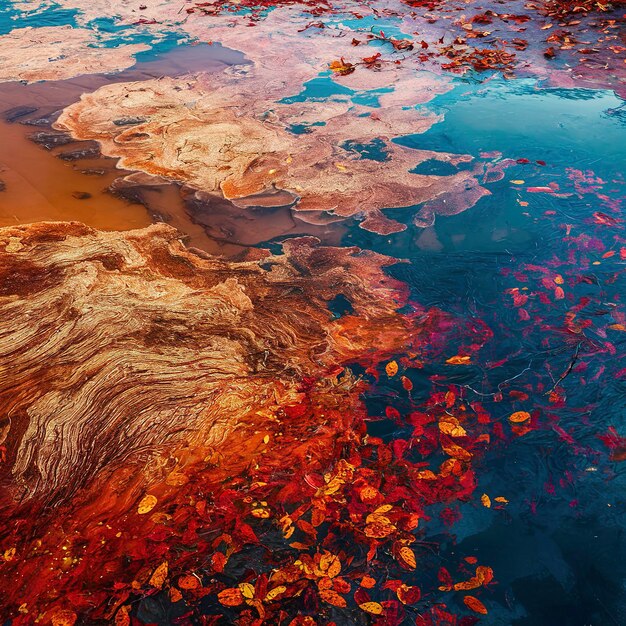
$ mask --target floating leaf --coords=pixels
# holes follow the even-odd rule
[[[467,607],[476,612],[480,614],[487,614],[488,612],[486,608],[482,602],[473,596],[469,595],[464,597],[464,602]]]
[[[341,570],[341,563],[338,557],[330,553],[325,553],[327,554],[322,555],[320,562],[320,569],[323,571],[331,578],[338,576]]]
[[[268,591],[263,601],[269,602],[273,600],[278,596],[284,593],[287,589],[287,587],[283,585],[280,585]]]
[[[415,586],[407,586],[406,584],[402,584],[397,588],[396,593],[399,600],[404,604],[413,604],[419,601],[421,594],[420,589]]]
[[[416,560],[415,555],[412,549],[406,546],[404,546],[399,549],[398,553],[401,561],[404,565],[410,569],[416,569]]]
[[[467,435],[467,433],[463,427],[462,427],[457,419],[451,416],[446,416],[439,421],[439,428],[441,432],[450,436],[455,437],[463,437]]]
[[[174,603],[178,602],[182,600],[183,596],[179,589],[175,587],[171,587],[169,591],[170,600]]]
[[[483,494],[481,497],[481,503],[482,503],[484,507],[489,508],[491,507],[491,501],[490,497],[486,494]]]
[[[371,601],[372,602],[366,602],[359,604],[359,608],[368,613],[376,615],[379,615],[383,613],[383,607],[380,603]]]
[[[513,423],[521,423],[527,421],[531,416],[529,412],[523,411],[518,411],[510,415],[509,421]]]
[[[391,377],[395,376],[398,372],[398,366],[397,361],[393,360],[389,362],[388,362],[386,366],[385,367],[386,372],[389,377]]]
[[[218,600],[222,605],[232,607],[238,606],[244,603],[244,598],[239,588],[227,588],[218,593]]]
[[[347,604],[346,600],[336,592],[330,589],[319,591],[319,595],[322,600],[327,603],[340,608],[346,608]]]
[[[471,364],[471,357],[469,356],[456,355],[446,360],[446,364],[453,365],[467,365]]]
[[[120,607],[115,615],[114,622],[115,626],[130,626],[131,622],[130,615],[130,605],[124,605]]]
[[[197,577],[192,575],[186,575],[179,578],[177,583],[180,588],[185,590],[189,590],[196,589],[201,586],[201,584]]]
[[[374,587],[376,583],[376,581],[373,577],[366,575],[361,579],[361,582],[360,584],[363,588],[370,589]]]

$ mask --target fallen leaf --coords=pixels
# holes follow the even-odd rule
[[[234,607],[243,604],[244,598],[239,588],[227,588],[218,593],[218,600],[222,605],[227,606]]]
[[[520,423],[524,422],[530,418],[530,413],[523,411],[517,411],[509,416],[509,421],[513,423]]]
[[[376,602],[364,602],[366,603],[359,604],[359,608],[368,613],[376,615],[381,615],[383,612],[383,607],[380,603]]]
[[[385,369],[388,376],[391,377],[395,376],[398,372],[398,365],[396,361],[392,359],[385,367]]]
[[[486,608],[482,602],[473,596],[464,596],[464,602],[467,607],[476,612],[480,614],[487,614],[488,612]]]
[[[446,360],[446,364],[453,365],[467,365],[471,363],[471,356],[466,356],[456,355]]]
[[[154,571],[148,583],[153,587],[160,589],[166,581],[168,574],[168,562],[164,560]]]

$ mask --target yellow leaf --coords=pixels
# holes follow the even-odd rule
[[[564,280],[562,276],[559,274],[554,278],[554,282],[559,285],[560,285],[564,284]]]
[[[392,510],[393,509],[393,505],[389,504],[385,504],[380,506],[375,509],[374,514],[380,514],[388,512]]]
[[[459,437],[466,436],[467,434],[464,428],[460,425],[459,421],[455,417],[447,416],[439,422],[439,428],[441,432],[450,436],[455,437]]]
[[[395,376],[398,372],[398,365],[396,361],[392,359],[385,367],[385,369],[388,376],[391,377]]]
[[[408,546],[404,546],[399,549],[399,555],[402,561],[405,565],[411,569],[416,569],[416,560],[414,552]]]
[[[270,517],[270,512],[268,509],[262,508],[256,508],[251,511],[252,515],[257,518],[266,519]]]
[[[467,365],[471,364],[471,356],[466,356],[456,355],[446,360],[446,364],[455,365]]]
[[[322,572],[326,573],[330,578],[334,578],[340,573],[341,569],[341,563],[338,557],[331,553],[327,552],[321,556],[319,567]]]
[[[379,615],[383,613],[383,607],[380,603],[376,602],[364,602],[366,603],[359,604],[359,608],[368,613],[376,615]]]
[[[156,497],[148,494],[149,495],[145,495],[139,503],[137,510],[138,514],[145,514],[151,511],[156,505],[158,501]]]
[[[218,593],[218,601],[223,605],[232,607],[241,605],[245,601],[239,588],[227,588]]]
[[[365,575],[362,579],[360,585],[366,589],[370,589],[374,587],[376,583],[375,579],[369,575]]]
[[[615,324],[610,325],[607,327],[614,330],[625,331],[626,331],[626,326],[622,324],[617,323]]]
[[[495,500],[496,502],[504,504],[508,504],[509,502],[505,497],[499,496],[495,498]]]
[[[319,591],[319,595],[322,600],[327,603],[340,608],[345,608],[347,605],[346,600],[336,592],[330,589]]]
[[[510,415],[509,420],[510,422],[515,423],[520,423],[524,422],[530,418],[530,413],[529,413],[525,411],[518,411]]]
[[[487,614],[488,612],[486,608],[482,602],[473,596],[468,595],[464,597],[464,602],[468,608],[478,613],[483,614]]]
[[[489,508],[491,507],[491,501],[490,497],[486,494],[483,494],[481,497],[481,503],[482,503],[484,507]]]
[[[269,602],[273,600],[278,596],[285,592],[287,589],[287,587],[283,585],[280,585],[268,591],[263,601]]]
[[[263,439],[263,443],[266,444],[268,444],[270,440],[270,436],[269,435],[265,435]]]
[[[6,562],[10,561],[14,559],[16,553],[16,549],[17,548],[13,547],[4,551],[3,557]]]
[[[253,585],[249,583],[240,583],[238,586],[244,598],[250,599],[254,598],[255,593],[255,589]]]
[[[525,181],[523,180],[519,180],[519,179],[517,180],[511,180],[510,182],[513,184],[519,185],[524,184]]]
[[[155,569],[149,581],[150,586],[161,589],[168,576],[168,563],[169,562],[165,561]]]

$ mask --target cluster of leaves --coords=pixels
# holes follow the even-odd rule
[[[307,624],[358,623],[439,625],[442,614],[452,623],[473,624],[475,618],[457,619],[436,595],[481,590],[492,583],[493,571],[469,556],[459,580],[424,556],[436,545],[426,540],[429,516],[439,507],[443,519],[454,519],[453,503],[471,499],[477,485],[471,461],[489,444],[490,418],[479,403],[469,404],[451,390],[435,392],[423,406],[404,415],[390,406],[385,414],[404,434],[387,442],[367,434],[364,415],[342,416],[339,410],[326,407],[321,420],[319,399],[309,395],[303,403],[285,408],[285,429],[295,422],[328,429],[332,423],[341,424],[330,449],[317,444],[315,437],[302,445],[289,468],[277,469],[284,459],[284,444],[266,453],[246,475],[227,482],[210,499],[190,505],[179,504],[173,517],[186,520],[186,538],[203,557],[190,571],[189,557],[166,559],[155,568],[138,573],[133,584],[117,585],[117,625],[129,624],[133,621],[132,600],[161,593],[185,607],[181,624],[192,618],[207,623],[234,623],[244,626],[272,623]],[[488,612],[476,596],[464,595],[464,605],[476,614]],[[153,516],[156,527],[172,524],[157,511]],[[155,503],[142,501],[138,512],[151,512]],[[392,361],[386,368],[388,376],[395,377],[399,367]],[[209,543],[200,540],[207,535],[207,523],[213,538]],[[410,387],[409,377],[404,376],[403,387]]]

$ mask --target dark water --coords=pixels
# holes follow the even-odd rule
[[[487,624],[556,625],[576,626],[626,623],[625,467],[608,461],[604,444],[596,437],[610,426],[624,432],[626,380],[614,374],[624,367],[624,333],[607,331],[616,354],[593,354],[606,339],[601,328],[622,305],[625,262],[618,255],[603,259],[603,254],[620,248],[624,232],[621,222],[605,226],[589,220],[596,210],[619,219],[625,198],[626,130],[618,113],[623,103],[610,92],[540,89],[531,80],[481,85],[463,84],[435,101],[434,108],[445,112],[445,120],[426,133],[401,140],[408,146],[476,155],[497,150],[507,157],[531,160],[507,169],[504,180],[488,186],[492,194],[462,215],[439,219],[428,234],[414,227],[383,242],[357,229],[347,235],[344,241],[410,259],[410,264],[396,266],[391,273],[410,284],[416,302],[486,321],[495,335],[470,369],[459,368],[457,383],[470,386],[468,398],[480,399],[505,421],[511,402],[494,402],[490,396],[502,381],[517,377],[501,389],[524,389],[530,396],[529,402],[546,414],[546,420],[571,436],[572,440],[549,426],[489,449],[477,473],[480,480],[478,493],[503,494],[511,503],[494,517],[491,511],[471,503],[460,506],[461,520],[453,527],[458,546],[449,545],[450,554],[475,554],[492,564],[498,575],[497,604],[484,619]],[[521,283],[511,275],[526,264],[556,268],[568,284],[566,300],[537,305],[529,321],[521,321],[505,292],[513,286],[536,288],[537,279]],[[568,396],[564,407],[552,408],[544,393],[567,368],[578,344],[562,330],[564,310],[587,296],[586,318],[593,320],[587,354],[562,383]],[[565,193],[575,190],[567,169],[592,170],[598,189],[561,199],[547,193],[527,193],[525,188],[557,183]],[[564,237],[569,223],[572,235],[593,238],[591,249],[581,252]],[[444,373],[445,367],[430,366],[414,381],[415,389],[428,390],[428,376]],[[374,410],[386,403],[386,388],[370,400]],[[605,366],[605,371],[595,380],[589,380]],[[503,365],[492,369],[488,364],[502,361]],[[579,282],[582,276],[590,277],[591,283]],[[587,371],[575,371],[582,361]]]

